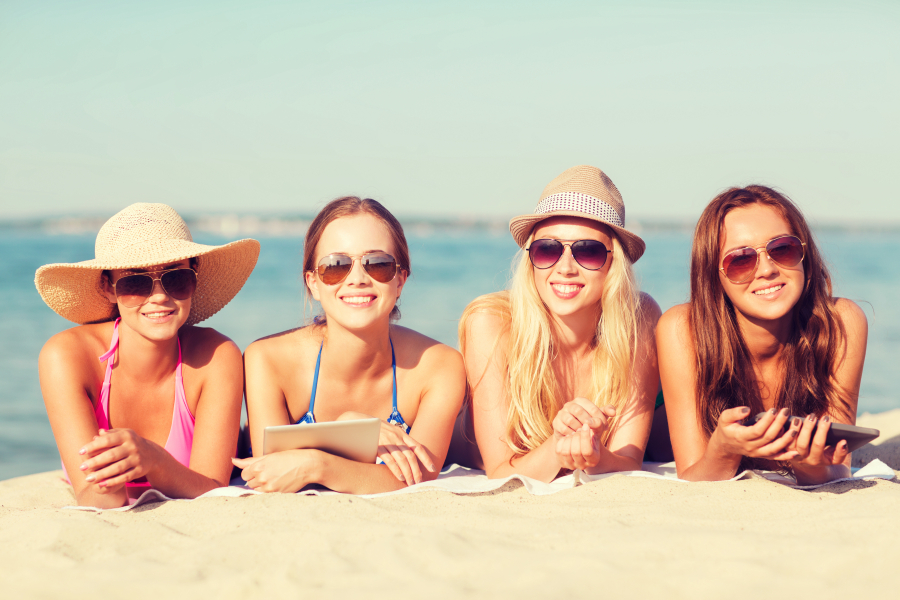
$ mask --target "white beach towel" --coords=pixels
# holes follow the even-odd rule
[[[437,490],[458,494],[475,494],[496,491],[512,480],[518,480],[528,492],[534,495],[547,495],[614,476],[637,477],[667,480],[677,483],[690,483],[677,478],[674,462],[664,463],[644,462],[642,471],[631,471],[592,475],[579,471],[558,478],[548,484],[518,474],[501,479],[490,479],[481,471],[454,465],[445,468],[436,480],[418,484],[390,492],[358,496],[366,499],[392,495],[415,493],[428,490]],[[734,481],[752,477],[753,473],[775,482],[799,489],[808,490],[844,481],[853,481],[873,479],[894,479],[894,470],[880,460],[876,459],[859,469],[854,469],[851,477],[813,486],[797,486],[794,480],[772,472],[744,471],[727,481]],[[242,485],[233,485],[226,487],[218,488],[201,495],[197,499],[217,497],[242,497],[261,493]],[[174,500],[153,489],[144,492],[131,506],[105,510],[128,511],[145,504]],[[298,494],[313,496],[339,494],[329,490],[314,490],[303,490]],[[84,506],[66,506],[67,509],[100,512],[104,509]]]

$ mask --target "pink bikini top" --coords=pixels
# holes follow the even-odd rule
[[[182,356],[180,340],[178,338],[178,347],[179,353],[175,373],[175,398],[171,425],[167,440],[164,447],[175,459],[185,466],[189,467],[193,439],[195,419],[188,406],[184,389],[182,373]],[[112,368],[119,340],[118,327],[120,319],[116,319],[114,331],[109,350],[98,358],[102,362],[107,361],[104,381],[102,385],[100,398],[95,408],[95,416],[100,429],[109,429],[108,407],[111,382]],[[127,483],[126,487],[149,487],[150,483],[143,479]],[[63,469],[65,474],[65,465]]]

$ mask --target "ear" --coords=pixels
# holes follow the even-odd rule
[[[117,305],[117,300],[116,295],[114,289],[106,275],[101,272],[100,277],[100,289],[103,294],[112,305]]]
[[[398,300],[408,277],[408,271],[404,269],[399,269],[396,277],[397,279],[397,284]]]
[[[320,295],[317,286],[318,280],[313,271],[308,271],[304,273],[304,275],[306,284],[311,294],[316,301],[320,301]]]

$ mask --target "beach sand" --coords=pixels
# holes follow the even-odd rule
[[[759,478],[730,482],[696,484],[616,476],[547,496],[532,496],[516,481],[493,493],[465,496],[435,491],[367,499],[345,496],[266,495],[150,504],[125,513],[94,513],[61,509],[74,500],[59,471],[0,481],[0,586],[4,597],[129,598],[261,597],[280,598],[349,596],[379,598],[442,597],[527,598],[577,597],[676,598],[897,597],[897,565],[900,561],[900,484],[897,479],[832,484],[813,491],[799,491]],[[900,410],[860,417],[859,424],[882,429],[881,443],[857,451],[855,462],[878,458],[900,469]]]

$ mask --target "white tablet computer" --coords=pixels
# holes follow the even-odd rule
[[[263,454],[295,449],[319,449],[352,460],[365,463],[374,463],[376,459],[381,422],[378,418],[317,423],[304,423],[292,425],[266,427],[264,431]]]

